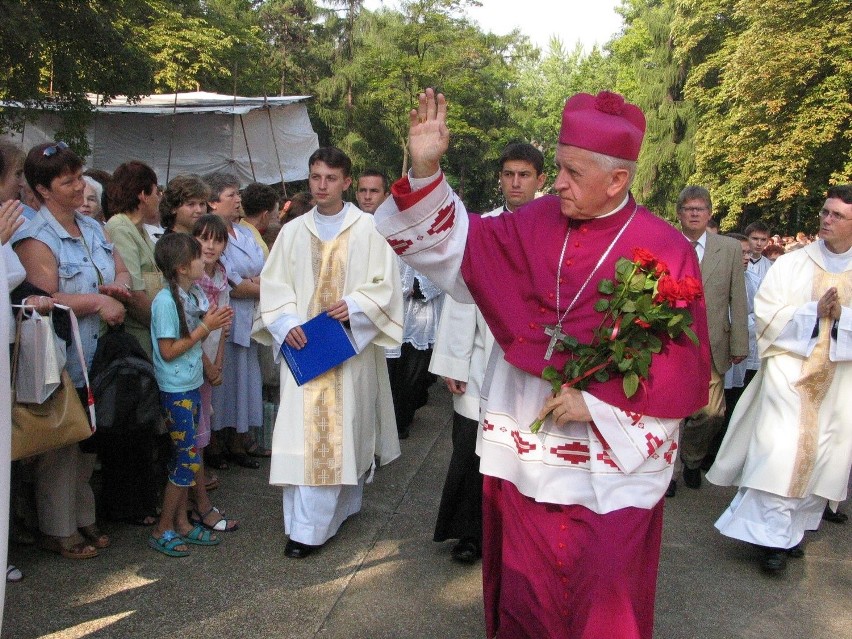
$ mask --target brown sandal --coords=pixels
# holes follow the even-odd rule
[[[45,550],[59,554],[68,559],[86,559],[96,557],[98,553],[97,549],[93,546],[84,542],[73,544],[73,537],[63,538],[53,536],[43,535],[40,541],[40,547]]]
[[[111,545],[111,540],[107,535],[102,533],[95,523],[78,529],[82,536],[97,549],[105,549]]]

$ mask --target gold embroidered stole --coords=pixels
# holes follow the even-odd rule
[[[827,316],[819,319],[819,333],[817,343],[811,354],[803,363],[800,378],[794,385],[799,392],[801,405],[799,416],[799,439],[788,496],[800,498],[805,497],[819,451],[819,410],[833,380],[837,364],[829,360],[831,321]],[[812,288],[812,300],[819,300],[830,287],[837,287],[841,305],[848,305],[852,291],[852,280],[849,273],[830,273],[816,268]]]
[[[342,483],[343,443],[343,385],[341,367],[336,367],[304,385],[303,417],[305,442],[305,481],[307,485],[336,485]],[[348,228],[332,240],[324,242],[315,236],[311,237],[311,251],[314,280],[314,292],[309,305],[308,316],[313,317],[343,297],[345,281],[345,269],[348,259]]]

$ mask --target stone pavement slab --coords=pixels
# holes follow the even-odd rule
[[[430,404],[419,411],[409,439],[402,442],[403,457],[376,472],[374,483],[366,487],[363,512],[346,522],[336,537],[318,552],[302,561],[285,558],[280,489],[268,486],[268,460],[258,472],[240,468],[220,472],[223,487],[213,494],[214,502],[242,521],[239,531],[224,535],[223,543],[213,548],[193,547],[191,557],[174,560],[145,547],[146,529],[129,526],[104,526],[114,544],[95,559],[75,562],[31,548],[11,546],[9,559],[25,571],[24,581],[8,585],[2,639],[157,638],[215,637],[241,639],[463,639],[484,637],[479,564],[469,568],[449,560],[450,543],[432,543],[432,530],[451,449],[451,410],[449,394],[436,384]],[[786,575],[768,578],[756,566],[757,550],[718,535],[712,525],[732,496],[734,490],[705,485],[698,492],[683,487],[667,505],[657,598],[656,635],[657,639],[829,639],[852,637],[852,561],[849,556],[852,526],[823,523],[821,530],[806,537],[806,558],[790,561]]]

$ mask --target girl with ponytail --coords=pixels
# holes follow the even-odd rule
[[[151,309],[151,332],[155,373],[161,393],[161,400],[173,446],[173,451],[160,519],[148,540],[150,547],[168,556],[181,557],[189,554],[188,544],[207,546],[219,544],[220,538],[200,524],[192,524],[187,516],[188,488],[195,485],[196,473],[200,467],[200,457],[196,444],[200,398],[199,389],[203,383],[202,342],[210,332],[230,325],[232,314],[230,307],[210,306],[204,293],[195,282],[204,274],[200,243],[192,236],[180,232],[162,236],[155,247],[155,260],[168,284],[154,299]]]

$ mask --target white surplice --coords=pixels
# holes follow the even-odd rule
[[[265,343],[274,343],[276,356],[281,366],[280,406],[273,434],[270,484],[297,487],[305,495],[289,499],[290,505],[319,500],[338,502],[345,492],[340,486],[361,487],[376,458],[384,465],[400,455],[383,348],[398,346],[402,336],[402,308],[398,269],[395,255],[375,229],[373,218],[350,203],[337,216],[321,216],[315,209],[283,227],[261,274],[261,325],[256,324],[254,337]],[[342,297],[349,307],[349,322],[358,353],[331,372],[298,387],[278,352],[288,332]],[[303,543],[322,543],[335,532],[340,522],[334,508],[317,510],[315,521],[303,525],[303,534],[292,532],[291,537]],[[321,278],[330,276],[321,267],[323,257],[339,270],[332,285],[339,289],[340,298],[314,300]],[[325,420],[315,417],[320,401],[314,393],[332,378],[329,394],[332,434],[328,435]],[[324,459],[326,445],[316,443],[327,436],[334,450]],[[360,505],[360,493],[352,502],[348,496],[344,501]],[[317,470],[317,464],[325,464],[329,471]],[[352,509],[344,505],[345,517]],[[324,518],[320,511],[332,513]]]
[[[446,295],[438,328],[429,369],[434,374],[467,383],[464,394],[453,395],[453,410],[464,417],[478,421],[480,417],[480,406],[481,390],[485,375],[486,369],[495,340],[481,313],[475,304],[459,302]],[[484,217],[497,216],[504,212],[504,207],[500,207],[482,216]]]
[[[789,548],[800,541],[805,529],[817,527],[824,502],[845,500],[852,458],[852,430],[848,426],[852,403],[849,392],[852,374],[852,249],[841,256],[829,253],[821,240],[779,258],[767,273],[755,299],[758,345],[762,361],[760,370],[737,404],[727,434],[714,464],[706,478],[715,484],[741,486],[740,492],[716,525],[724,534],[760,545]],[[841,318],[835,325],[826,317],[817,322],[817,300],[831,287],[837,287],[842,308]]]

